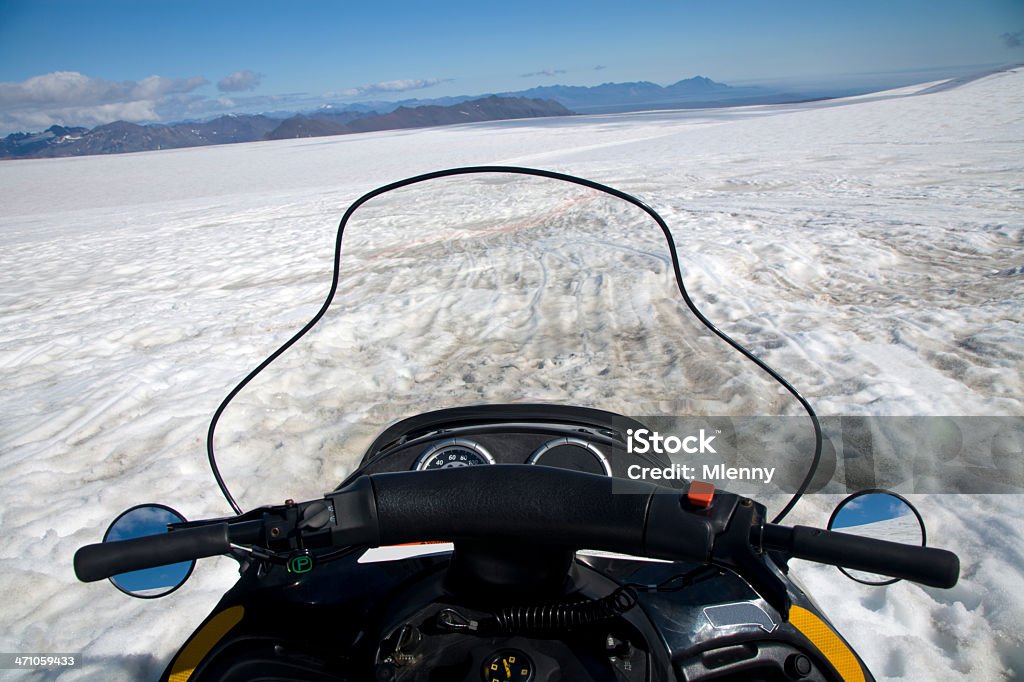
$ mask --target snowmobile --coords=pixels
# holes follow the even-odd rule
[[[163,504],[140,504],[115,519],[101,542],[78,549],[73,568],[82,582],[110,579],[119,590],[144,599],[168,595],[186,582],[198,559],[226,554],[239,562],[241,577],[171,659],[161,680],[433,680],[548,682],[558,680],[871,680],[867,666],[790,573],[793,558],[839,566],[854,579],[882,585],[900,578],[943,589],[956,585],[960,561],[951,551],[925,546],[924,521],[906,500],[888,491],[859,491],[840,503],[826,529],[781,524],[802,495],[821,489],[822,430],[811,404],[770,365],[718,328],[696,307],[685,285],[680,254],[665,219],[636,197],[596,182],[551,171],[514,167],[468,167],[415,176],[366,193],[345,212],[337,233],[329,294],[312,319],[237,384],[214,413],[206,444],[211,471],[234,515],[190,522]],[[304,262],[291,269],[303,280],[315,280],[318,264]],[[225,472],[239,483],[247,511],[229,489]],[[742,476],[776,464],[775,476]],[[331,478],[341,483],[327,494],[317,487]],[[748,421],[749,415],[783,415],[772,421]],[[773,518],[767,505],[789,498]]]

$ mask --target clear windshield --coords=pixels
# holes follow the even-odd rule
[[[342,238],[337,291],[319,324],[251,381],[227,407],[217,427],[215,445],[221,473],[242,508],[320,495],[338,484],[357,464],[374,438],[396,420],[443,408],[491,403],[556,403],[593,407],[629,416],[799,414],[799,405],[788,393],[704,327],[686,307],[676,281],[669,246],[661,228],[644,210],[616,196],[561,180],[508,173],[477,173],[429,180],[392,190],[368,200],[351,215]],[[676,235],[686,261],[685,236]]]

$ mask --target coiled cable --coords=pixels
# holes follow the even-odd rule
[[[525,632],[533,633],[554,631],[563,632],[569,629],[577,629],[613,621],[636,605],[638,598],[633,586],[622,586],[607,596],[600,599],[590,599],[531,606],[514,606],[503,609],[479,621],[472,620],[452,608],[443,609],[438,615],[437,624],[446,630],[466,630],[489,634],[511,634]]]

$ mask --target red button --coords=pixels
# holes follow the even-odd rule
[[[715,492],[715,487],[712,483],[700,481],[691,481],[687,494],[687,498],[690,504],[699,508],[706,508],[710,506]]]

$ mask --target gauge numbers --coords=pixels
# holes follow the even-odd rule
[[[515,649],[503,649],[486,657],[483,668],[483,682],[532,682],[534,675],[534,668],[532,660],[523,652]]]
[[[494,458],[479,444],[469,440],[456,438],[442,441],[433,445],[423,452],[417,460],[414,466],[415,470],[429,470],[491,464],[495,463]]]

